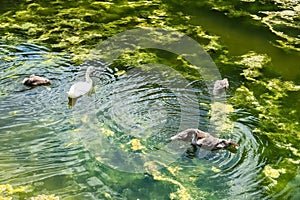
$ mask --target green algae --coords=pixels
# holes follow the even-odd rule
[[[8,184],[4,184],[6,185],[0,185],[0,194],[3,195],[11,195],[15,193],[17,193],[29,191],[29,187],[19,186],[21,187],[13,188],[12,185]]]
[[[291,94],[291,92],[297,92],[300,88],[292,82],[288,81],[284,81],[276,77],[270,78],[265,77],[261,72],[269,64],[270,60],[266,55],[251,52],[241,56],[234,62],[240,65],[244,68],[241,74],[246,80],[241,86],[237,88],[233,97],[231,100],[235,107],[245,109],[255,116],[259,119],[259,123],[253,131],[253,133],[268,137],[269,141],[274,145],[269,151],[264,152],[264,154],[272,154],[268,165],[264,166],[263,173],[267,178],[268,192],[275,194],[284,188],[287,183],[297,175],[298,161],[300,159],[299,148],[300,137],[299,136],[299,123],[296,119],[299,114],[295,108],[291,107],[285,107],[283,110],[283,103]],[[275,155],[271,152],[282,152]]]
[[[17,37],[25,38],[32,43],[44,43],[56,51],[66,51],[73,54],[73,59],[79,62],[88,57],[89,51],[95,47],[104,40],[116,34],[129,29],[140,27],[160,27],[184,32],[193,36],[197,39],[206,40],[208,41],[207,49],[212,49],[217,50],[220,46],[215,38],[207,34],[197,26],[192,25],[188,23],[189,19],[181,13],[170,12],[167,5],[159,1],[133,2],[122,1],[102,2],[91,1],[87,2],[74,2],[66,4],[61,1],[51,1],[49,6],[44,2],[37,1],[32,3],[31,1],[24,4],[24,9],[16,11],[8,11],[0,16],[0,32],[3,39],[8,39],[13,40]]]
[[[39,195],[35,197],[31,197],[30,200],[59,200],[59,197],[58,197],[54,195],[48,195],[42,194],[44,195]]]
[[[267,55],[261,54],[262,55],[257,54],[254,52],[250,52],[246,54],[241,56],[241,60],[235,61],[234,63],[241,66],[244,66],[243,73],[240,74],[244,77],[246,78],[244,79],[255,81],[255,79],[262,75],[260,71],[264,65],[270,62],[271,60]]]
[[[239,18],[244,20],[248,20],[249,22],[258,26],[263,26],[268,28],[278,39],[275,38],[274,45],[287,50],[299,51],[300,41],[299,35],[298,35],[300,27],[299,19],[300,7],[300,0],[278,0],[264,1],[250,0],[228,1],[213,0],[209,0],[198,4],[201,6],[208,5],[213,9],[223,13],[228,17]]]
[[[170,183],[177,187],[177,189],[173,192],[169,194],[169,198],[172,199],[184,200],[201,199],[205,199],[209,198],[211,194],[208,192],[199,188],[198,189],[196,185],[197,177],[183,175],[187,173],[187,172],[180,167],[176,166],[166,166],[165,164],[158,162],[148,162],[146,163],[145,164],[145,168],[147,172],[153,176],[154,180],[157,180]],[[191,174],[193,173],[197,174],[202,173],[203,175],[206,171],[202,168],[196,167],[192,170]],[[165,171],[160,170],[158,169],[162,167],[164,167]]]
[[[13,186],[9,184],[4,184],[6,185],[0,185],[0,199],[3,200],[7,200],[18,199],[24,194],[32,192],[33,188],[30,186],[23,186],[13,187]],[[35,197],[31,197],[30,200],[59,200],[59,197],[58,197],[54,195],[47,195],[43,194]]]
[[[261,121],[260,120],[262,127],[272,130],[294,133],[297,136],[298,122],[293,120],[293,116],[297,116],[297,111],[291,108],[282,110],[282,103],[285,99],[289,97],[289,92],[293,92],[299,91],[300,87],[289,81],[283,81],[278,78],[265,78],[261,75],[261,71],[267,64],[270,60],[267,58],[263,58],[267,55],[259,55],[251,53],[241,56],[241,61],[237,61],[234,63],[244,63],[244,67],[246,67],[247,73],[245,73],[245,68],[241,74],[249,82],[246,82],[236,90],[235,95],[233,99],[235,106],[240,107],[251,109]],[[253,65],[249,65],[245,62],[245,56],[248,60],[250,54],[250,58],[257,61],[250,63],[256,63]],[[288,113],[291,119],[284,117]],[[242,98],[245,101],[241,101]]]
[[[287,182],[295,176],[299,162],[299,142],[300,134],[298,122],[293,120],[299,113],[293,108],[283,109],[282,105],[291,92],[298,91],[300,87],[291,82],[284,81],[277,77],[269,78],[264,77],[263,70],[272,63],[268,55],[251,52],[238,57],[230,58],[220,43],[220,37],[206,33],[201,27],[189,24],[189,17],[181,13],[170,12],[168,6],[158,1],[134,2],[121,1],[113,2],[99,2],[89,1],[88,5],[82,2],[76,2],[66,5],[61,1],[50,2],[54,7],[49,7],[42,2],[34,3],[28,0],[24,10],[5,12],[0,19],[0,31],[3,40],[18,41],[22,38],[26,38],[29,42],[43,44],[56,51],[66,51],[73,55],[73,60],[79,63],[90,57],[90,50],[97,46],[99,42],[103,41],[107,38],[130,28],[143,27],[158,27],[181,31],[191,36],[202,44],[207,51],[223,53],[219,58],[225,64],[231,64],[242,69],[241,77],[245,80],[243,84],[237,88],[231,104],[227,104],[228,114],[233,112],[232,104],[236,108],[246,109],[260,120],[259,124],[253,133],[267,136],[275,145],[274,149],[281,149],[288,154],[283,156],[283,160],[277,163],[277,157],[264,167],[262,173],[269,178],[267,183],[271,193],[281,190]],[[238,17],[249,16],[265,25],[281,39],[277,41],[281,47],[297,50],[297,36],[284,32],[277,26],[276,21],[280,20],[280,24],[297,31],[297,26],[292,22],[297,20],[297,7],[288,6],[295,12],[277,11],[268,11],[274,8],[271,4],[265,3],[262,11],[258,12],[256,7],[251,7],[246,11],[238,11],[241,4],[243,8],[251,3],[258,3],[251,0],[243,0],[239,4],[233,5],[223,1],[211,1],[215,9],[223,12],[232,17]],[[180,169],[176,166],[169,166],[166,171],[158,171],[156,167],[148,171],[157,181],[166,182],[174,186],[177,190],[169,195],[170,199],[177,199],[208,198],[210,194],[197,188],[196,177],[186,175],[187,171]],[[125,52],[112,64],[118,68],[125,68],[119,75],[126,73],[126,67],[136,66],[161,61],[159,53],[148,50],[141,50],[133,52]],[[175,68],[182,68],[191,70],[195,67],[178,55]],[[127,149],[135,151],[143,149],[141,143],[136,139],[132,139],[133,143],[129,143]],[[18,78],[13,75],[18,69],[12,68],[7,71],[7,78]],[[184,72],[184,76],[192,80],[197,80],[197,73],[188,73]],[[192,173],[199,174],[205,173],[204,170],[195,167]],[[109,137],[115,135],[112,131],[100,129]],[[52,59],[48,59],[43,64],[53,63]],[[8,61],[14,57],[5,56],[4,60]],[[212,171],[217,173],[220,169],[212,167]],[[232,130],[232,127],[220,127],[226,130]],[[24,65],[26,70],[32,67]],[[109,199],[109,194],[105,193]]]

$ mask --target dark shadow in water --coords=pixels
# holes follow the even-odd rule
[[[78,98],[69,98],[68,96],[68,105],[70,109],[72,107],[75,106],[76,103]]]
[[[76,104],[78,99],[82,97],[81,95],[80,97],[76,98],[72,98],[68,97],[68,105],[70,109],[72,107],[75,106],[75,104]],[[91,97],[93,93],[94,94],[95,93],[95,89],[96,88],[92,87],[91,92],[90,90],[87,94],[87,96]]]
[[[221,150],[215,150],[211,151],[202,149],[201,148],[194,145],[190,145],[190,147],[186,149],[185,154],[185,156],[191,159],[196,158],[202,159],[203,158],[208,159],[213,155],[214,155]],[[222,150],[226,150],[234,154],[235,154],[239,151],[238,150],[237,148],[233,146],[229,146],[228,148]]]

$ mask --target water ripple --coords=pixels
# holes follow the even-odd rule
[[[207,129],[209,125],[211,102],[208,90],[202,81],[187,81],[179,74],[169,73],[165,70],[161,73],[153,68],[150,72],[141,68],[125,69],[121,74],[119,70],[112,68],[98,60],[91,60],[84,63],[80,66],[74,66],[69,63],[67,56],[52,53],[46,48],[28,44],[16,46],[0,45],[0,53],[5,62],[0,62],[1,71],[0,76],[0,125],[1,129],[0,136],[0,182],[18,185],[32,184],[36,191],[45,190],[55,193],[65,199],[76,198],[80,199],[105,197],[106,193],[111,195],[116,199],[122,199],[122,195],[114,185],[119,176],[125,176],[124,179],[128,179],[124,172],[144,172],[144,164],[149,161],[156,160],[166,164],[175,163],[181,166],[188,176],[197,177],[196,185],[202,188],[214,185],[218,197],[230,197],[250,199],[259,197],[258,191],[263,191],[260,185],[262,179],[257,175],[261,172],[264,161],[260,156],[264,150],[262,142],[252,134],[252,130],[258,120],[241,110],[237,110],[238,116],[238,121],[234,123],[234,130],[232,134],[224,137],[236,139],[240,145],[236,155],[228,151],[210,152],[204,152],[202,157],[195,159],[195,155],[183,156],[184,152],[178,151],[178,146],[169,143],[169,138],[185,128],[196,128]],[[74,107],[69,108],[66,93],[72,83],[79,80],[84,80],[85,69],[89,66],[94,66],[95,71],[92,77],[94,84],[93,92],[79,99]],[[52,80],[51,85],[31,88],[22,85],[23,78],[32,74],[42,75]],[[206,173],[202,174],[196,170],[200,167],[204,167]],[[132,141],[138,141],[135,147]],[[203,182],[212,183],[203,186]],[[122,183],[125,190],[128,185]],[[219,172],[215,173],[211,169]]]
[[[67,56],[62,55],[51,52],[46,48],[31,44],[21,44],[17,46],[0,45],[0,52],[1,58],[6,62],[0,62],[0,141],[2,144],[0,148],[0,180],[1,184],[23,185],[31,185],[37,194],[41,191],[55,193],[61,197],[84,196],[91,191],[89,186],[80,187],[80,185],[87,185],[84,179],[89,177],[91,169],[85,164],[89,162],[95,162],[95,158],[91,159],[89,152],[79,144],[73,143],[72,134],[72,130],[77,128],[73,120],[72,110],[68,106],[68,99],[66,93],[72,82],[77,81],[79,76],[84,78],[83,71],[85,66],[73,66],[69,61]],[[32,74],[48,77],[51,81],[51,85],[31,88],[23,85],[22,80]]]

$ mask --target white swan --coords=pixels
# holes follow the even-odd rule
[[[90,91],[92,87],[92,78],[91,80],[90,75],[93,71],[95,69],[91,66],[87,68],[86,75],[85,74],[86,81],[84,82],[78,82],[72,85],[70,89],[67,93],[69,98],[73,99],[78,98],[82,96]]]

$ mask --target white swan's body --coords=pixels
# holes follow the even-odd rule
[[[89,92],[91,90],[92,86],[93,83],[91,77],[90,79],[90,75],[93,71],[93,67],[88,67],[87,71],[85,76],[86,80],[85,82],[78,82],[72,85],[70,89],[67,93],[69,98],[74,99],[74,98],[78,98]]]

